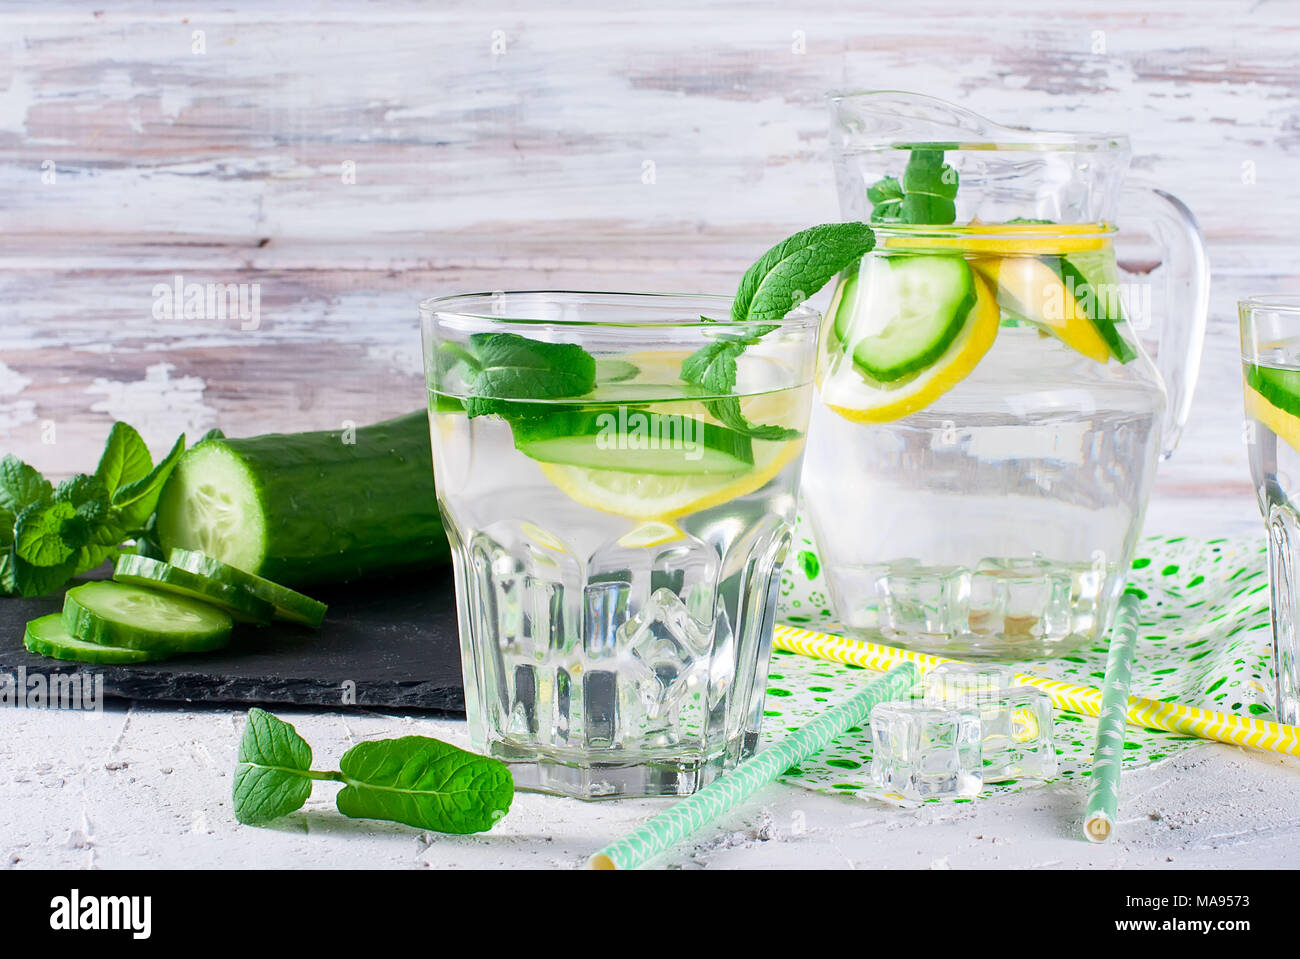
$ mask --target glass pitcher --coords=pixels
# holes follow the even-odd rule
[[[838,618],[852,634],[933,653],[966,658],[1022,659],[1058,655],[1105,634],[1129,569],[1158,460],[1170,454],[1185,422],[1199,365],[1208,304],[1208,265],[1201,234],[1188,208],[1167,193],[1123,186],[1131,151],[1125,136],[1037,132],[1000,126],[941,100],[906,93],[882,92],[831,97],[832,145],[842,212],[846,219],[872,221],[877,247],[839,280],[823,326],[803,490]]]

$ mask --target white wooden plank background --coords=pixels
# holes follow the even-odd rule
[[[333,426],[403,411],[421,404],[414,302],[438,292],[540,286],[729,291],[742,267],[779,235],[836,216],[822,96],[827,89],[904,88],[943,96],[1004,122],[1131,134],[1137,175],[1179,194],[1202,220],[1216,272],[1203,382],[1181,453],[1161,469],[1160,496],[1223,497],[1235,512],[1251,509],[1241,426],[1234,300],[1242,294],[1299,289],[1300,5],[1294,2],[1090,2],[729,3],[628,5],[582,1],[551,6],[484,2],[220,4],[203,13],[160,4],[0,3],[0,444],[56,475],[91,466],[112,417],[128,418],[159,448],[180,431],[220,426],[232,433]],[[261,327],[244,332],[238,320],[155,320],[152,289],[180,274],[189,282],[259,282]],[[343,182],[344,163],[355,163],[355,183]]]

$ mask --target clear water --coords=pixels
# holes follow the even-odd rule
[[[517,451],[510,424],[495,416],[470,418],[454,410],[432,415],[437,490],[453,545],[469,725],[479,748],[514,764],[517,785],[589,798],[688,794],[753,751],[758,735],[779,572],[788,546],[804,440],[753,443],[754,467],[742,473],[688,477],[546,464]],[[621,401],[636,400],[636,410],[712,420],[699,402],[680,400],[682,384],[658,383],[646,372],[635,380],[602,388],[601,402],[584,402],[582,409],[617,411]],[[753,420],[804,426],[812,386],[747,396],[741,405]]]
[[[1290,418],[1262,400],[1246,384],[1247,442],[1252,476],[1262,514],[1268,526],[1270,574],[1277,712],[1280,721],[1290,724],[1300,723],[1300,630],[1296,614],[1300,604],[1300,592],[1297,587],[1300,564],[1300,517],[1295,506],[1300,492],[1300,453],[1293,444],[1300,440]],[[1243,373],[1249,373],[1254,359],[1262,369],[1282,371],[1300,371],[1295,342],[1291,342],[1244,361]]]
[[[862,637],[934,653],[969,658],[1028,658],[1061,654],[1101,635],[1108,626],[1132,556],[1155,468],[1165,394],[1144,356],[1126,365],[1096,363],[1033,328],[1005,326],[973,372],[924,410],[886,424],[852,422],[815,401],[802,490],[821,550],[836,612],[848,629]]]

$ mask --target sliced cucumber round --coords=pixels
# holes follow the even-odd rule
[[[516,449],[540,462],[654,475],[708,475],[744,473],[753,467],[754,457],[751,439],[738,431],[689,416],[620,405],[602,409],[572,410],[512,424]]]
[[[129,664],[161,658],[169,654],[162,652],[103,645],[78,639],[69,633],[61,614],[55,613],[27,622],[23,643],[29,651],[57,659],[107,665]]]
[[[846,282],[844,294],[836,305],[835,332],[839,340],[852,350],[854,365],[878,382],[889,383],[926,368],[946,351],[960,333],[976,301],[972,271],[963,256],[933,254],[869,258],[863,268],[865,272],[851,288]]]
[[[232,630],[232,619],[226,612],[203,602],[143,587],[108,581],[95,581],[70,589],[65,596],[63,619],[69,634],[86,642],[165,654],[205,651],[226,646]]]
[[[318,629],[328,608],[325,604],[272,581],[227,564],[197,551],[177,548],[172,550],[168,558],[172,567],[199,575],[216,583],[243,590],[272,605],[276,618],[299,623]]]
[[[275,612],[274,606],[242,586],[227,584],[187,569],[181,569],[158,560],[139,555],[121,554],[116,562],[113,577],[118,582],[147,587],[202,601],[225,611],[237,621],[263,624],[271,621]]]

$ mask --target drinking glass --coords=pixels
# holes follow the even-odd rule
[[[429,299],[420,305],[437,496],[452,547],[468,722],[475,747],[512,765],[517,786],[589,799],[689,794],[753,752],[759,732],[780,569],[788,548],[811,400],[818,312],[802,306],[775,328],[727,322],[732,300],[719,296],[560,292],[510,292]],[[685,359],[707,347],[723,367],[735,361],[732,389],[710,388],[682,370]]]
[[[1276,691],[1276,716],[1281,723],[1300,724],[1300,679],[1297,675],[1297,624],[1298,602],[1297,563],[1300,559],[1300,520],[1297,516],[1296,497],[1300,490],[1300,295],[1277,295],[1248,298],[1239,302],[1246,436],[1253,480],[1260,509],[1267,526]]]

